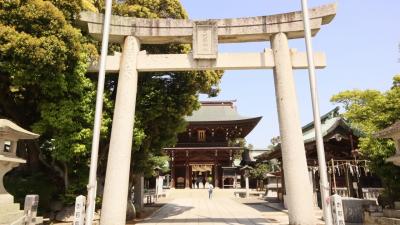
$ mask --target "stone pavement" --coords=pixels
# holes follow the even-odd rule
[[[199,224],[206,225],[210,224],[217,225],[227,224],[234,225],[254,225],[277,224],[288,224],[287,214],[283,212],[273,209],[262,204],[255,199],[255,201],[237,199],[233,198],[233,192],[228,190],[221,190],[215,189],[213,199],[208,199],[208,195],[207,190],[172,190],[169,194],[166,204],[156,212],[149,218],[139,223],[141,225],[178,225],[188,224],[195,225]]]

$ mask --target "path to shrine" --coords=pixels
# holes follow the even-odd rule
[[[288,217],[286,213],[278,211],[261,204],[259,200],[250,201],[242,199],[233,199],[233,191],[223,190],[214,190],[214,195],[212,199],[208,199],[208,195],[207,190],[189,190],[173,190],[169,197],[170,201],[156,212],[148,219],[141,222],[137,225],[181,225],[188,224],[195,225],[199,224],[206,225],[210,224],[217,225],[227,224],[234,225],[253,225],[276,224],[288,224]]]

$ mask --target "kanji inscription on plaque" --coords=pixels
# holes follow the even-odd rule
[[[218,43],[217,26],[214,21],[202,21],[194,24],[193,43],[193,55],[194,59],[217,59],[217,47]]]

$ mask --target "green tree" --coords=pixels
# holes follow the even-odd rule
[[[63,13],[49,1],[32,0],[28,1],[0,1],[0,112],[3,117],[9,118],[26,128],[41,134],[40,142],[29,143],[30,165],[32,170],[37,171],[40,158],[43,164],[49,167],[63,179],[65,189],[69,186],[69,178],[82,166],[87,164],[86,158],[90,144],[93,109],[94,84],[85,75],[88,60],[95,55],[95,49],[93,45],[87,43],[79,30],[73,27],[65,18]]]
[[[96,77],[85,73],[88,63],[96,59],[100,44],[76,27],[74,20],[81,10],[104,11],[104,1],[80,0],[53,0],[49,1],[37,0],[0,0],[0,116],[8,118],[20,125],[41,134],[40,141],[28,142],[28,160],[31,167],[28,171],[40,171],[44,174],[54,176],[62,188],[57,186],[62,198],[68,201],[77,194],[84,194],[87,180],[94,111]],[[221,71],[207,71],[203,72],[182,72],[148,73],[140,74],[134,133],[132,171],[144,173],[150,175],[154,166],[163,166],[166,160],[161,148],[175,144],[177,133],[185,128],[184,116],[189,115],[199,107],[198,96],[200,92],[214,95],[218,92],[217,86],[222,75]],[[166,0],[138,1],[129,0],[121,4],[115,4],[113,10],[114,14],[149,18],[188,18],[178,0]],[[111,74],[106,79],[102,133],[102,139],[100,145],[99,174],[100,184],[105,171],[113,104],[117,92],[118,76]],[[190,46],[172,44],[156,46],[141,46],[150,53],[181,53],[190,51]],[[120,46],[112,45],[111,50],[120,49]]]
[[[266,178],[266,174],[271,171],[269,164],[265,163],[257,163],[254,167],[254,168],[250,170],[250,176],[253,178],[258,180],[262,180]]]
[[[400,75],[396,75],[393,79],[393,84],[390,90],[383,92],[375,90],[360,90],[344,91],[332,97],[331,101],[343,105],[346,111],[344,116],[351,124],[354,128],[359,129],[362,133],[359,143],[359,147],[364,158],[371,160],[370,167],[382,180],[385,188],[385,196],[392,201],[396,200],[400,200],[400,168],[390,163],[386,163],[384,160],[395,153],[394,141],[387,139],[378,139],[373,136],[378,131],[385,128],[400,119]]]
[[[250,171],[250,177],[257,180],[257,189],[259,190],[263,190],[264,186],[264,179],[268,178],[266,177],[267,173],[271,171],[271,167],[270,164],[266,163],[256,163],[252,169]]]

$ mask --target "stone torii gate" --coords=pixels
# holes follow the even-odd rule
[[[111,42],[122,44],[123,48],[122,53],[107,57],[106,72],[119,72],[119,78],[112,129],[101,215],[101,225],[125,225],[125,217],[128,188],[129,171],[133,131],[138,72],[159,71],[178,71],[219,69],[225,70],[260,69],[273,69],[278,113],[287,198],[290,224],[315,225],[311,186],[309,182],[305,152],[298,109],[293,73],[293,69],[306,69],[308,65],[306,54],[289,48],[288,39],[304,38],[304,32],[302,12],[292,12],[277,15],[242,18],[196,21],[177,19],[149,19],[115,16],[111,17],[110,37]],[[257,41],[270,41],[272,48],[259,53],[217,53],[219,43],[254,42]],[[312,36],[316,34],[322,26],[331,22],[336,12],[336,4],[331,4],[309,9]],[[168,43],[179,43],[192,44],[193,52],[188,54],[148,54],[144,51],[140,51],[140,44],[166,44]],[[101,41],[103,22],[103,15],[89,12],[83,12],[80,18],[81,25],[94,37]],[[324,54],[318,52],[314,57],[316,68],[324,68],[326,64]],[[92,65],[88,71],[98,71],[97,65]]]

